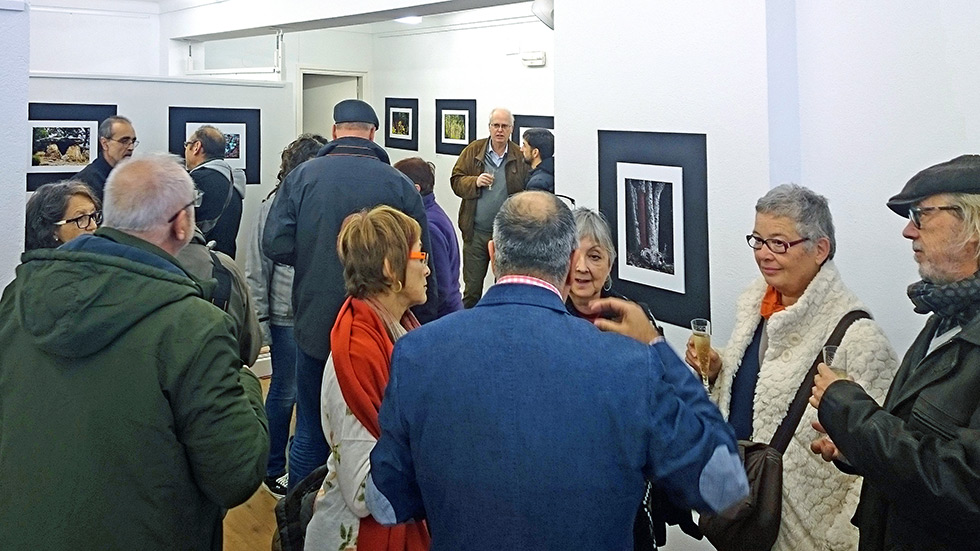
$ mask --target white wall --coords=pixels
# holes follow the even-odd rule
[[[24,242],[25,216],[24,212],[26,167],[28,166],[30,133],[27,122],[27,114],[30,16],[28,11],[0,9],[0,50],[3,54],[0,58],[0,71],[4,76],[0,80],[0,120],[6,121],[0,127],[0,143],[8,145],[0,149],[0,172],[4,178],[4,184],[0,189],[0,204],[5,205],[5,215],[10,232],[6,239],[0,240],[0,286],[4,286],[13,279],[14,268],[18,265]]]
[[[36,72],[114,74],[121,75],[157,75],[161,64],[159,47],[160,37],[158,9],[153,3],[121,0],[110,1],[102,0],[83,2],[76,0],[55,1],[33,1],[30,13],[30,44],[31,48],[30,69]]]
[[[557,192],[574,196],[587,207],[598,208],[597,129],[695,133],[707,135],[709,235],[712,320],[723,344],[732,329],[734,300],[747,283],[759,275],[743,236],[752,230],[755,200],[768,189],[769,175],[768,152],[766,16],[764,2],[733,2],[722,1],[637,3],[627,0],[610,0],[600,9],[591,9],[592,4],[583,0],[564,4],[556,14],[555,47],[561,57],[555,72],[557,163]],[[667,338],[672,343],[686,343],[689,330],[667,326]]]
[[[199,107],[254,108],[261,109],[261,185],[248,185],[241,227],[238,239],[238,261],[244,264],[246,247],[261,201],[275,184],[281,158],[281,151],[296,135],[293,120],[293,95],[291,85],[279,83],[245,83],[141,78],[53,77],[31,76],[29,101],[36,102],[117,104],[119,114],[131,118],[141,144],[134,155],[168,151],[169,106]]]
[[[830,2],[797,2],[802,171],[802,182],[828,196],[835,217],[839,250],[837,263],[847,284],[868,304],[901,355],[924,323],[924,317],[915,315],[904,293],[907,285],[918,279],[910,243],[899,235],[906,222],[883,206],[920,169],[965,153],[977,153],[980,142],[980,74],[972,69],[980,65],[980,4],[966,0],[942,2],[914,1],[897,5],[881,0],[854,3],[837,0]]]
[[[522,115],[554,115],[554,71],[560,60],[556,60],[553,32],[535,19],[526,17],[529,12],[527,3],[511,7],[493,8],[494,18],[505,15],[519,15],[525,18],[491,25],[457,27],[450,25],[431,31],[380,34],[375,37],[372,76],[373,93],[366,97],[383,121],[385,97],[419,98],[419,151],[388,149],[392,163],[407,157],[419,156],[436,164],[436,196],[439,203],[455,222],[461,200],[452,192],[449,179],[457,156],[435,154],[435,99],[477,99],[477,138],[487,138],[490,110],[500,105]],[[522,49],[546,51],[548,64],[541,68],[524,68],[519,54]],[[383,127],[376,137],[377,143],[384,145]],[[566,173],[564,165],[558,165],[559,179]],[[560,159],[563,153],[559,146],[556,157]]]

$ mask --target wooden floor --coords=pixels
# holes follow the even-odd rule
[[[269,551],[276,525],[274,510],[276,499],[261,486],[254,495],[245,503],[228,511],[224,521],[224,551]],[[263,398],[267,394],[270,380],[264,377],[261,381],[263,390]]]

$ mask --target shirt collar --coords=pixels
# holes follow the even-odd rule
[[[561,293],[554,285],[544,280],[532,276],[524,275],[507,275],[498,279],[496,283],[497,285],[506,284],[521,284],[534,286],[544,288],[551,291],[561,298]]]

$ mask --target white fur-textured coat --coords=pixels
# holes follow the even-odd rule
[[[845,287],[833,263],[829,260],[813,279],[797,303],[771,316],[766,328],[768,346],[764,353],[754,398],[752,440],[768,443],[785,414],[805,375],[843,315],[855,309],[867,310],[854,294]],[[782,522],[774,550],[794,551],[855,550],[858,542],[857,530],[850,522],[859,498],[860,478],[844,474],[809,450],[809,444],[817,435],[810,423],[816,419],[816,410],[808,406],[783,458],[784,474]],[[849,376],[864,387],[871,396],[881,403],[897,369],[897,357],[880,327],[872,320],[864,319],[853,322],[840,344],[846,351],[846,366]],[[723,363],[712,394],[725,417],[729,415],[732,382],[760,319],[760,306],[767,285],[761,277],[743,293],[737,302],[735,327],[727,347],[719,352]]]

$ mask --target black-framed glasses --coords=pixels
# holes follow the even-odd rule
[[[921,229],[921,218],[923,213],[927,213],[935,211],[942,211],[946,210],[953,211],[960,211],[962,207],[954,205],[944,205],[942,206],[910,207],[908,211],[908,217],[909,219],[917,229]]]
[[[127,137],[120,138],[122,139],[109,138],[109,140],[118,142],[119,143],[126,147],[131,147],[136,148],[140,143],[138,139]]]
[[[555,194],[555,196],[562,200],[572,211],[576,208],[576,203],[575,199],[569,196],[560,194]]]
[[[190,141],[185,141],[183,145],[185,149],[189,146],[197,142],[197,140],[188,140]]]
[[[83,230],[88,228],[93,221],[97,224],[95,225],[101,224],[103,215],[101,211],[96,211],[91,213],[83,214],[73,218],[60,220],[61,221],[54,222],[54,225],[59,226],[70,223],[74,223],[78,228]]]
[[[171,217],[166,221],[171,224],[179,215],[182,212],[186,209],[192,206],[196,207],[200,207],[202,203],[204,194],[199,190],[195,190],[195,198],[190,202],[184,206]]]
[[[750,234],[745,236],[748,244],[753,250],[760,250],[765,245],[771,252],[778,254],[785,254],[789,248],[796,245],[810,240],[810,238],[803,238],[793,241],[788,242],[784,240],[773,238],[767,240],[755,235]]]

